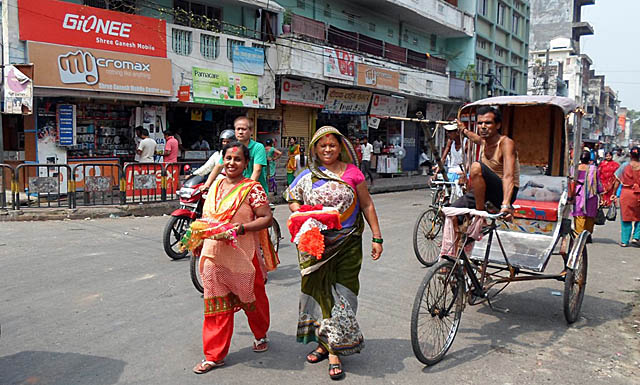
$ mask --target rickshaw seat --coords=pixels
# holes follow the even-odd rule
[[[558,220],[558,210],[562,193],[566,188],[566,178],[540,175],[521,175],[520,180],[520,186],[514,206],[519,206],[514,211],[514,217],[519,218],[554,222]]]
[[[513,216],[517,218],[531,219],[556,222],[558,218],[558,212],[559,202],[552,202],[517,199],[514,203],[515,208]]]

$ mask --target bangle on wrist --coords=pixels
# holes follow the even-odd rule
[[[383,244],[383,240],[384,239],[380,238],[373,237],[372,240],[373,243],[376,243]]]
[[[237,231],[237,234],[242,235],[246,234],[245,233],[245,229],[243,224],[240,224]]]
[[[511,209],[512,211],[513,207],[511,204],[502,204],[501,207],[503,209]]]

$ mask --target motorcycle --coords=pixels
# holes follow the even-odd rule
[[[163,237],[163,244],[165,252],[170,258],[175,260],[184,258],[188,255],[188,250],[180,251],[180,241],[193,221],[201,217],[204,203],[206,199],[206,192],[200,191],[199,187],[205,183],[207,177],[194,175],[187,179],[177,193],[180,198],[180,207],[171,213],[171,218],[164,228]],[[189,169],[185,165],[185,173],[189,173]]]

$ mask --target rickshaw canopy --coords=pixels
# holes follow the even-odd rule
[[[564,113],[566,115],[576,110],[577,106],[574,100],[570,98],[557,96],[541,95],[530,96],[526,95],[519,95],[517,96],[500,96],[483,99],[466,105],[461,108],[461,111],[471,108],[481,106],[499,106],[503,105],[518,106],[553,105],[559,107]]]

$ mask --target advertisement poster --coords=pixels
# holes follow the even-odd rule
[[[374,116],[383,117],[393,116],[394,117],[406,117],[408,109],[408,99],[389,96],[387,95],[374,94],[372,104],[371,103],[370,115]]]
[[[145,107],[136,107],[136,113],[135,126],[142,126],[149,131],[149,137],[155,140],[157,144],[156,149],[157,152],[162,152],[164,149],[165,141],[163,133],[167,126],[166,123],[166,106],[147,106]],[[156,162],[162,161],[161,157],[157,157]]]
[[[296,105],[310,107],[321,108],[324,106],[325,96],[325,85],[318,83],[298,80],[288,79],[284,78],[281,83],[281,103],[284,104]]]
[[[324,76],[334,78],[354,81],[355,69],[354,55],[346,51],[333,48],[324,48],[324,68],[323,72]]]
[[[196,103],[214,104],[221,105],[242,107],[259,108],[258,91],[258,80],[257,76],[242,74],[238,74],[206,69],[197,67],[193,67],[192,71],[193,81],[193,98]]]
[[[265,57],[263,48],[255,47],[235,46],[232,53],[233,71],[234,73],[238,73],[258,75],[262,76],[264,73],[264,65]]]
[[[18,20],[20,40],[35,41],[58,44],[67,44],[72,41],[77,46],[97,49],[166,58],[167,32],[165,20],[113,11],[65,2],[50,0],[18,0]]]
[[[326,113],[359,115],[367,113],[372,94],[371,92],[351,89],[329,88],[324,106],[322,112]]]
[[[32,113],[33,109],[33,80],[18,68],[26,69],[32,76],[33,72],[33,66],[27,65],[7,65],[4,69],[4,91],[5,113],[10,114],[23,114],[27,115]]]
[[[71,146],[76,144],[75,136],[76,130],[76,106],[68,104],[61,104],[57,106],[58,145],[62,146]]]
[[[391,71],[381,68],[359,63],[357,66],[357,85],[365,87],[369,87],[388,90],[398,90],[399,86],[399,77],[397,72]]]
[[[39,70],[35,71],[34,78],[34,85],[38,87],[70,89],[122,93],[164,96],[168,97],[172,95],[172,72],[171,61],[167,59],[76,47],[34,42],[27,42],[29,59]]]
[[[133,167],[126,167],[126,197],[132,197],[134,196],[141,197],[152,195],[160,196],[162,191],[162,165],[158,164],[154,166],[150,165],[133,165]],[[177,191],[179,183],[179,177],[180,165],[173,164],[167,167],[167,190],[172,192]]]

